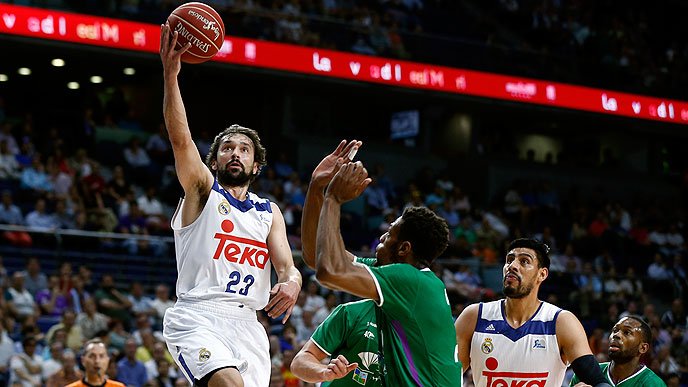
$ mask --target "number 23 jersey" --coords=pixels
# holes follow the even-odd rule
[[[270,201],[259,197],[249,192],[246,200],[240,201],[222,188],[216,180],[213,185],[206,203],[197,219],[185,227],[181,226],[183,200],[182,198],[172,219],[178,275],[176,290],[178,299],[186,301],[212,301],[226,303],[235,303],[241,307],[245,306],[255,310],[263,309],[269,300],[271,263],[266,241],[272,225],[273,216]]]

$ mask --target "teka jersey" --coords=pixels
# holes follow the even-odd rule
[[[181,210],[184,199],[181,200],[172,219],[172,227],[174,234],[178,276],[176,287],[176,295],[180,301],[210,301],[235,303],[256,310],[263,309],[269,300],[271,264],[266,242],[271,228],[273,216],[270,201],[249,192],[245,201],[239,201],[221,187],[216,180],[213,185],[207,201],[198,218],[188,226],[181,227]]]
[[[476,387],[490,387],[520,385],[534,387],[561,387],[567,365],[562,361],[556,335],[556,319],[562,309],[543,301],[531,319],[517,329],[512,328],[506,321],[504,307],[505,300],[479,304],[478,319],[472,339],[470,352],[472,375]]]

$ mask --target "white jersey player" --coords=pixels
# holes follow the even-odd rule
[[[545,244],[533,239],[515,239],[509,246],[503,271],[503,291],[506,298],[495,302],[475,304],[466,307],[455,322],[460,359],[465,370],[470,366],[472,370],[473,381],[476,387],[518,386],[557,387],[562,385],[566,367],[569,363],[582,381],[595,387],[609,387],[600,370],[589,346],[586,334],[579,320],[571,313],[539,300],[537,296],[540,285],[548,276],[550,261],[548,255],[549,249]]]
[[[287,239],[284,219],[277,205],[248,192],[248,187],[265,163],[265,151],[256,132],[234,124],[216,136],[204,163],[191,137],[177,77],[181,68],[180,57],[190,46],[176,47],[178,35],[166,24],[161,26],[161,41],[160,54],[164,70],[164,117],[175,158],[175,167],[184,195],[172,220],[178,271],[177,292],[178,302],[165,313],[163,331],[168,348],[188,380],[194,385],[235,386],[268,386],[271,369],[267,334],[257,318],[256,310],[265,309],[270,317],[284,316],[283,323],[290,315],[301,287],[301,277],[294,265]],[[278,283],[270,288],[270,269],[275,268]]]
[[[482,303],[478,307],[478,319],[472,338],[470,352],[472,376],[476,386],[489,386],[508,385],[504,380],[523,382],[522,385],[549,387],[560,387],[567,367],[559,355],[560,350],[556,335],[556,319],[562,309],[543,301],[533,317],[518,328],[512,328],[504,318],[504,300]],[[528,362],[521,361],[528,358]]]

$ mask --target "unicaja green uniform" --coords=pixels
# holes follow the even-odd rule
[[[331,357],[342,355],[350,362],[358,362],[358,368],[342,378],[328,382],[324,382],[321,386],[339,387],[382,386],[380,377],[378,345],[378,331],[376,321],[374,300],[362,300],[337,306],[324,322],[314,332],[311,339],[321,350]]]
[[[462,383],[462,365],[458,358],[456,335],[451,310],[443,282],[429,269],[420,269],[408,264],[391,264],[378,267],[367,267],[374,279],[380,299],[379,305],[382,311],[378,316],[378,328],[382,332],[384,376],[386,386],[433,386],[460,387]]]
[[[630,376],[616,384],[613,383],[610,373],[610,362],[599,363],[601,371],[610,385],[618,387],[666,387],[666,385],[659,376],[658,376],[650,369],[644,365],[636,372]],[[581,381],[574,374],[569,386],[573,386]]]

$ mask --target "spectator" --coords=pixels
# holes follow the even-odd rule
[[[71,188],[73,184],[72,176],[61,170],[52,157],[48,159],[46,167],[48,178],[53,187],[53,191],[56,197],[63,199],[68,197]]]
[[[35,204],[34,211],[27,214],[25,222],[28,227],[34,230],[53,230],[59,227],[59,223],[53,214],[48,213],[45,199],[40,198],[37,199]]]
[[[19,207],[13,203],[12,192],[6,189],[2,194],[2,202],[0,202],[0,224],[5,224],[17,226],[22,226],[25,224],[23,215]],[[32,238],[27,232],[21,231],[4,231],[2,234],[3,238],[13,245],[18,246],[27,247],[32,245]]]
[[[124,204],[128,202],[133,195],[133,188],[131,184],[124,175],[124,168],[120,165],[116,165],[113,169],[111,180],[107,184],[104,197],[105,205],[112,208],[117,212],[118,216],[121,216],[129,212],[128,210],[124,212],[122,211]]]
[[[84,339],[89,340],[94,338],[97,332],[108,329],[109,318],[103,314],[97,311],[95,300],[93,298],[89,298],[84,301],[83,312],[78,314],[76,323],[81,329]]]
[[[160,166],[171,164],[173,160],[172,149],[169,140],[167,130],[163,122],[158,125],[158,131],[147,139],[146,149],[152,160]]]
[[[10,151],[7,144],[7,140],[0,140],[0,180],[12,179],[13,180],[19,179],[20,175],[20,167],[14,155]]]
[[[130,141],[128,146],[124,149],[123,154],[128,170],[128,174],[132,176],[134,182],[142,184],[148,180],[151,175],[151,169],[152,165],[151,160],[147,152],[141,145],[141,140],[137,137],[133,137]]]
[[[10,154],[14,155],[18,154],[20,150],[17,141],[15,137],[12,133],[12,124],[9,122],[5,122],[0,125],[0,141],[5,142],[5,143]]]
[[[10,361],[13,356],[15,343],[9,336],[4,323],[4,315],[0,307],[0,385],[4,386],[9,385],[9,379]]]
[[[31,166],[23,170],[20,177],[21,185],[21,189],[32,191],[34,197],[38,195],[43,195],[54,191],[54,187],[47,174],[44,165],[41,161],[40,155],[33,156],[33,157]]]
[[[34,317],[39,315],[38,307],[32,295],[25,287],[25,274],[22,272],[15,272],[12,277],[11,285],[5,292],[5,298],[7,310],[9,311],[10,316],[21,322],[28,317]]]
[[[671,276],[670,272],[665,263],[663,255],[658,252],[654,254],[654,260],[652,264],[650,264],[647,270],[647,274],[650,279],[656,281],[661,282],[669,280]]]
[[[77,352],[82,346],[84,341],[84,337],[80,326],[76,322],[76,315],[72,309],[68,309],[63,312],[61,322],[52,326],[46,334],[46,340],[51,343],[52,338],[56,331],[63,329],[66,334],[66,343],[67,347]]]
[[[131,310],[133,314],[137,316],[141,314],[148,316],[154,316],[156,312],[152,305],[152,299],[144,293],[143,285],[139,282],[133,282],[130,289],[130,294],[127,296],[132,306]]]
[[[155,185],[149,185],[146,190],[145,194],[141,196],[136,200],[140,208],[147,217],[147,225],[153,233],[160,230],[165,230],[169,228],[167,217],[165,216],[162,204],[156,195],[157,193],[157,189]]]
[[[136,359],[135,356],[137,346],[135,341],[132,337],[126,340],[124,347],[124,356],[121,360],[117,362],[117,378],[123,383],[128,386],[139,387],[143,387],[148,380],[145,365]]]
[[[164,343],[156,340],[153,346],[152,356],[150,360],[144,362],[149,379],[160,377],[160,361],[167,361],[167,372],[164,376],[175,379],[179,376],[176,369],[174,367],[174,362]]]
[[[35,297],[36,301],[39,306],[42,315],[59,318],[69,306],[70,301],[68,285],[66,283],[60,286],[59,279],[57,275],[50,275],[48,282],[48,287],[39,291]],[[81,346],[80,342],[77,350]]]
[[[41,380],[42,374],[42,366],[43,362],[41,358],[36,352],[37,342],[35,338],[31,336],[27,336],[22,340],[23,352],[13,355],[10,365],[11,372],[10,377],[10,385],[14,386],[31,387],[40,387],[42,384]]]
[[[27,261],[25,270],[21,272],[25,277],[24,281],[26,289],[34,296],[36,295],[39,290],[46,289],[48,288],[48,282],[47,277],[41,270],[41,266],[39,261],[37,257],[30,257]]]
[[[85,285],[83,280],[81,276],[77,274],[71,276],[71,282],[72,286],[70,290],[69,289],[71,305],[78,316],[81,312],[82,313],[86,300],[91,299],[90,293],[85,289]]]
[[[49,357],[43,360],[42,373],[42,380],[46,380],[59,371],[62,367],[61,360],[64,349],[64,345],[61,341],[56,341],[50,344],[49,353]]]
[[[102,279],[101,286],[95,293],[94,296],[99,309],[102,313],[109,317],[120,321],[124,324],[125,328],[130,326],[131,316],[129,311],[132,305],[128,298],[116,289],[113,277],[109,274],[105,274]]]
[[[118,320],[114,319],[109,321],[108,328],[108,342],[110,347],[115,349],[119,352],[123,351],[127,340],[133,336],[124,328],[123,323]]]
[[[677,327],[685,331],[688,323],[688,317],[684,308],[684,304],[682,298],[676,298],[672,301],[671,308],[664,313],[661,318],[662,326],[668,329],[672,329]]]
[[[156,327],[161,327],[163,318],[166,310],[174,306],[174,301],[169,299],[169,289],[167,285],[161,284],[156,285],[155,298],[151,303],[151,307],[155,310],[155,315]]]
[[[155,360],[156,366],[156,376],[151,378],[156,382],[159,387],[173,387],[176,376],[172,376],[171,371],[172,371],[171,362],[164,358],[160,358],[162,359]]]
[[[65,350],[61,355],[61,368],[46,380],[46,387],[63,387],[71,383],[78,381],[84,377],[83,372],[77,367],[76,356],[74,352],[70,350]]]

